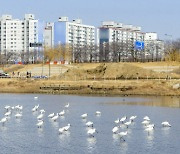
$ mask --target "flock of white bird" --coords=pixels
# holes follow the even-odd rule
[[[126,131],[122,131],[119,129],[123,128],[121,127],[126,128],[130,127],[137,117],[138,116],[131,116],[128,120],[127,116],[123,116],[122,118],[119,118],[116,120],[114,122],[116,126],[112,129],[113,134],[115,134],[119,135],[120,140],[121,140],[125,141],[124,137],[127,136],[128,132],[126,129]],[[12,106],[7,105],[6,107],[5,105],[5,112],[4,117],[0,120],[0,124],[1,122],[4,127],[4,125],[8,120],[12,114],[13,111],[16,118],[21,118],[22,116],[22,114],[23,106],[19,105],[10,107]],[[37,105],[36,105],[32,108],[32,112],[37,112],[39,113],[37,117],[37,127],[39,128],[43,127],[44,123],[44,121],[43,119],[45,114],[45,110],[43,109],[38,109],[40,108],[39,104]],[[155,126],[151,121],[149,117],[147,116],[146,115],[143,119],[142,124],[147,132],[148,132],[148,135],[154,130]],[[59,117],[64,116],[66,112],[65,110],[69,108],[71,104],[67,103],[64,107],[65,107],[65,109],[58,113],[50,113],[48,116],[48,118],[55,122]],[[99,133],[98,132],[95,127],[94,129],[94,123],[91,121],[89,121],[85,123],[86,127],[88,127],[87,131],[87,135],[91,137],[94,137],[95,133]],[[66,126],[59,128],[59,134],[63,134],[65,132],[70,130],[71,124],[67,124]],[[171,126],[168,121],[165,121],[160,124],[164,127],[171,127]],[[88,115],[88,113],[85,113],[81,115],[82,120],[83,119],[87,119]],[[97,116],[101,116],[101,112],[100,111],[96,111],[95,115]],[[34,100],[38,100],[38,97],[34,97]]]
[[[128,133],[128,131],[120,131],[120,128],[125,127],[127,128],[130,127],[130,126],[134,121],[137,117],[138,116],[131,116],[127,122],[126,119],[127,121],[127,117],[125,116],[120,119],[118,117],[118,119],[114,121],[117,126],[115,126],[112,130],[112,131],[114,134],[118,134],[121,140],[122,138],[124,142],[125,141],[124,136],[126,136]],[[148,133],[148,135],[154,130],[155,126],[155,124],[151,123],[151,121],[149,117],[147,116],[146,115],[143,119],[142,123],[141,121],[142,125],[144,125],[145,131],[149,132]],[[171,126],[168,121],[165,121],[160,124],[164,127],[171,127]]]
[[[38,128],[41,128],[44,124],[44,119],[43,121],[45,110],[43,109],[39,110],[39,105],[40,104],[36,105],[32,108],[32,112],[37,112],[38,110],[39,114],[37,117],[37,124],[36,124]],[[48,118],[55,122],[60,116],[64,116],[65,114],[65,110],[62,111],[58,113],[50,113],[48,116]],[[59,134],[65,133],[64,132],[69,130],[71,125],[70,124],[66,124],[68,125],[60,128],[59,129]],[[68,108],[69,108],[69,103],[65,105],[66,110]],[[34,97],[35,100],[39,98],[35,97]]]
[[[15,112],[15,117],[17,118],[21,118],[22,116],[22,114],[23,106],[19,105],[15,106],[12,106],[12,107],[8,105],[6,105],[5,108],[5,112],[4,116],[0,121],[1,124],[2,122],[3,127],[6,122],[7,122],[11,115],[14,110]]]

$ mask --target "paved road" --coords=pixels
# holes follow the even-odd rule
[[[26,70],[29,72],[31,72],[32,76],[39,75],[44,75],[49,76],[49,66],[47,65],[43,66],[41,66],[35,67],[31,69]],[[50,69],[50,73],[51,77],[53,75],[58,75],[67,71],[68,67],[64,68],[66,67],[58,66],[59,65],[55,66],[51,66]]]

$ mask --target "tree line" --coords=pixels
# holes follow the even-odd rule
[[[25,52],[21,52],[17,53],[17,52],[6,51],[0,54],[0,63],[2,64],[15,63],[16,61],[20,61],[26,64],[33,63],[37,63],[53,61],[66,61],[74,63],[93,62],[134,62],[157,61],[163,60],[174,61],[180,61],[180,39],[176,39],[178,40],[163,42],[165,43],[164,48],[163,54],[159,54],[157,45],[152,45],[152,48],[140,50],[139,49],[135,49],[134,43],[130,42],[121,42],[103,43],[99,45],[94,45],[94,44],[82,46],[81,45],[77,45],[61,44],[56,46],[52,48],[46,47],[41,48]]]

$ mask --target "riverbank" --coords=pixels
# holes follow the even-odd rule
[[[80,94],[85,95],[83,94],[98,95],[152,95],[173,96],[180,96],[180,89],[176,89],[172,86],[180,82],[178,81],[180,80],[163,80],[165,79],[159,80],[104,80],[100,81],[88,80],[70,81],[60,80],[62,81],[57,80],[53,80],[45,79],[46,80],[38,79],[0,79],[0,92],[3,93],[42,93],[63,94]]]
[[[180,83],[180,62],[154,62],[152,63],[83,63],[67,65],[52,65],[54,66],[44,65],[43,68],[41,64],[21,65],[15,65],[9,66],[3,70],[10,74],[15,74],[10,78],[0,79],[0,93],[42,93],[65,94],[92,95],[153,95],[176,96],[180,96],[180,88],[174,88],[173,86]],[[50,78],[44,79],[38,79],[33,76],[37,76],[46,75],[45,73],[49,74]],[[31,72],[32,78],[26,78],[27,72]]]

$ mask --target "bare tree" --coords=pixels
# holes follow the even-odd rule
[[[171,42],[169,41],[166,42],[165,47],[165,60],[170,61],[176,61],[180,62],[180,39],[178,39]]]

